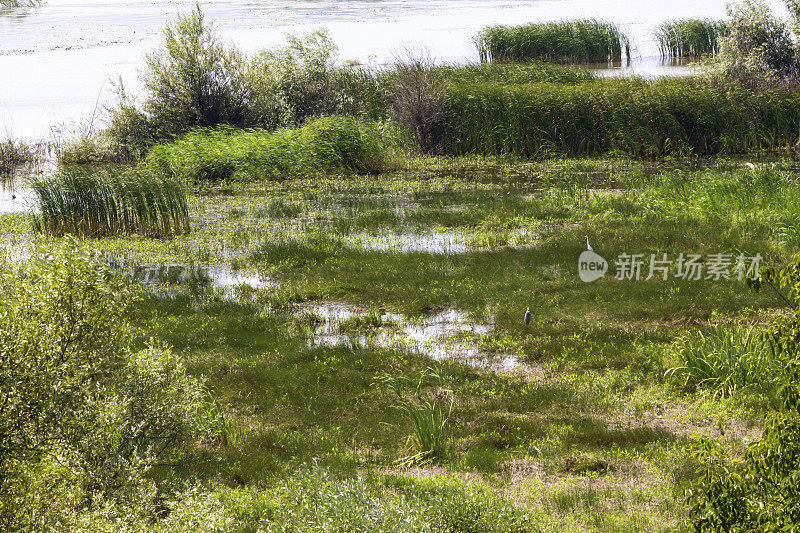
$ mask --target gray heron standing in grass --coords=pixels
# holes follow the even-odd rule
[[[526,325],[527,325],[530,323],[531,317],[531,313],[529,307],[528,307],[524,316],[524,320]]]

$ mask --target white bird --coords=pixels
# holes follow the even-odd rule
[[[593,251],[593,249],[589,243],[588,235],[586,235],[585,238],[586,238],[587,250],[589,251]]]
[[[530,309],[528,308],[527,307],[526,312],[524,318],[526,326],[527,325],[530,323],[531,317]]]
[[[748,162],[743,163],[751,170],[754,170],[755,168],[755,164]]]

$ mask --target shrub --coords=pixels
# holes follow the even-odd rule
[[[745,0],[740,3],[728,5],[727,9],[730,19],[727,24],[728,34],[720,40],[720,51],[715,62],[711,64],[710,73],[728,79],[763,82],[778,78],[795,76],[797,70],[795,45],[787,23],[773,15],[766,3],[760,0]]]
[[[136,234],[154,237],[178,235],[189,231],[189,218],[184,187],[174,179],[157,177],[151,173],[135,169],[109,170],[64,169],[56,173],[41,176],[33,179],[32,186],[39,205],[39,212],[33,214],[33,224],[36,231],[54,236],[70,234],[79,237],[99,237],[123,234]]]
[[[693,58],[706,55],[713,55],[718,52],[720,38],[727,34],[727,24],[723,21],[708,19],[697,19],[683,18],[664,21],[656,28],[655,35],[662,58],[676,58],[689,57]]]
[[[221,124],[247,125],[247,93],[241,75],[244,60],[241,54],[233,48],[227,48],[219,42],[211,26],[205,24],[203,14],[198,5],[190,15],[184,16],[178,15],[177,21],[164,29],[164,48],[147,56],[141,79],[146,96],[144,110],[156,128],[158,138],[179,134],[193,127],[209,127]]]
[[[197,382],[187,377],[180,361],[166,350],[151,348],[136,353],[131,347],[130,329],[123,317],[133,295],[122,280],[86,254],[73,242],[66,242],[51,255],[33,258],[21,267],[4,262],[0,267],[0,400],[0,523],[4,529],[47,529],[60,523],[61,515],[77,509],[92,509],[101,502],[124,498],[146,484],[143,477],[158,461],[175,460],[178,446],[198,434],[202,426],[202,390]]]
[[[613,23],[595,19],[576,20],[542,23],[534,23],[516,26],[492,26],[483,29],[474,39],[482,61],[520,61],[537,60],[560,63],[585,63],[615,61],[621,61],[623,53],[630,59],[630,39]]]
[[[387,154],[379,131],[373,126],[348,117],[323,117],[309,121],[303,128],[287,128],[276,131],[219,129],[215,130],[197,130],[171,143],[153,147],[147,158],[148,164],[166,178],[196,181],[236,179],[281,179],[310,174],[343,171],[362,173],[379,172],[387,167]]]
[[[359,66],[341,67],[337,65],[338,50],[327,31],[319,30],[301,37],[287,35],[287,45],[261,51],[248,63],[246,77],[252,101],[253,124],[268,129],[289,125],[301,125],[309,118],[323,115],[353,115],[372,120],[385,118],[386,109],[382,91],[377,78],[372,72]]]

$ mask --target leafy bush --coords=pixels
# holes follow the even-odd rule
[[[766,3],[761,0],[745,0],[736,4],[729,4],[727,8],[730,19],[727,23],[728,34],[720,40],[720,51],[715,62],[711,64],[710,73],[727,79],[762,82],[777,78],[794,76],[797,71],[796,59],[797,53],[788,23],[774,16]],[[793,2],[789,2],[791,13]]]
[[[146,57],[146,66],[142,74],[142,82],[145,94],[144,111],[157,129],[156,136],[160,138],[182,133],[193,127],[209,127],[221,124],[244,125],[248,123],[246,87],[241,77],[244,59],[240,53],[232,48],[227,48],[219,42],[212,28],[205,24],[203,14],[198,5],[190,15],[184,16],[179,15],[176,22],[164,28],[164,48]]]
[[[181,362],[166,349],[150,348],[137,352],[132,349],[130,330],[123,317],[133,295],[122,280],[93,259],[71,242],[65,243],[51,255],[32,259],[20,268],[4,262],[0,271],[0,468],[0,523],[5,531],[20,528],[48,529],[77,509],[93,509],[107,501],[123,500],[147,485],[143,477],[157,462],[174,460],[179,452],[178,446],[200,434],[203,424],[203,396],[200,384],[187,376]]]
[[[380,133],[375,126],[361,123],[357,119],[346,117],[322,117],[310,121],[301,128],[287,128],[275,131],[219,129],[215,130],[197,130],[173,142],[153,147],[147,157],[148,164],[164,177],[193,181],[238,179],[281,179],[310,174],[343,171],[362,173],[379,172],[387,167],[387,152]]]
[[[595,19],[577,20],[528,24],[516,26],[493,26],[485,28],[474,38],[482,61],[518,61],[539,60],[551,62],[564,63],[620,61],[624,53],[630,59],[630,39],[613,23]]]
[[[264,50],[258,53],[247,66],[246,77],[252,100],[253,123],[263,128],[269,129],[289,125],[301,125],[309,118],[324,115],[353,115],[372,120],[384,119],[386,110],[382,89],[376,76],[368,70],[358,66],[342,67],[337,65],[338,50],[327,31],[319,30],[300,37],[288,35],[286,45]]]
[[[761,438],[749,444],[740,458],[735,456],[731,450],[713,441],[703,441],[696,454],[703,466],[700,476],[687,495],[691,507],[689,517],[695,531],[792,531],[800,521],[800,414],[800,315],[797,311],[797,305],[800,300],[800,255],[796,255],[788,265],[779,271],[772,269],[762,269],[762,274],[755,284],[757,288],[766,284],[776,284],[788,293],[787,299],[796,310],[792,315],[780,317],[764,331],[764,335],[773,359],[784,362],[772,371],[780,384],[781,409],[767,418]]]

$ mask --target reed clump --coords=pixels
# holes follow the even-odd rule
[[[163,237],[184,234],[189,231],[190,225],[185,191],[183,185],[176,180],[160,177],[140,169],[112,170],[93,170],[73,169],[62,170],[52,175],[38,177],[32,181],[32,187],[38,201],[39,212],[33,216],[34,227],[37,232],[52,236],[74,235],[81,238],[133,234],[151,237]]]
[[[695,58],[703,56],[716,55],[719,50],[720,39],[728,33],[728,25],[722,20],[691,18],[682,18],[662,22],[655,31],[655,37],[659,45],[660,53],[663,58]]]
[[[308,175],[341,172],[376,173],[386,169],[388,165],[387,151],[381,133],[376,126],[364,123],[352,117],[329,116],[312,120],[300,128],[284,128],[273,132],[257,129],[238,129],[224,128],[195,130],[175,141],[153,147],[146,158],[147,164],[159,174],[171,178],[197,182],[235,179],[274,180]]]
[[[481,61],[512,61],[521,62],[535,60],[557,63],[595,63],[621,60],[623,56],[630,59],[630,39],[616,24],[598,19],[580,19],[528,24],[516,26],[494,26],[486,27],[477,34],[474,40],[479,52]]]
[[[10,139],[0,142],[0,174],[10,174],[17,168],[22,165],[35,162],[41,150],[41,147],[28,144],[21,141],[17,141]]]
[[[651,81],[631,77],[631,79],[602,79],[576,84],[535,83],[516,85],[482,83],[454,85],[448,88],[440,122],[426,149],[432,152],[455,154],[507,155],[524,158],[552,154],[583,155],[617,151],[639,156],[660,156],[673,153],[704,155],[786,147],[794,144],[800,133],[800,100],[794,92],[777,87],[758,91],[736,86],[724,87],[699,80],[663,78]]]

